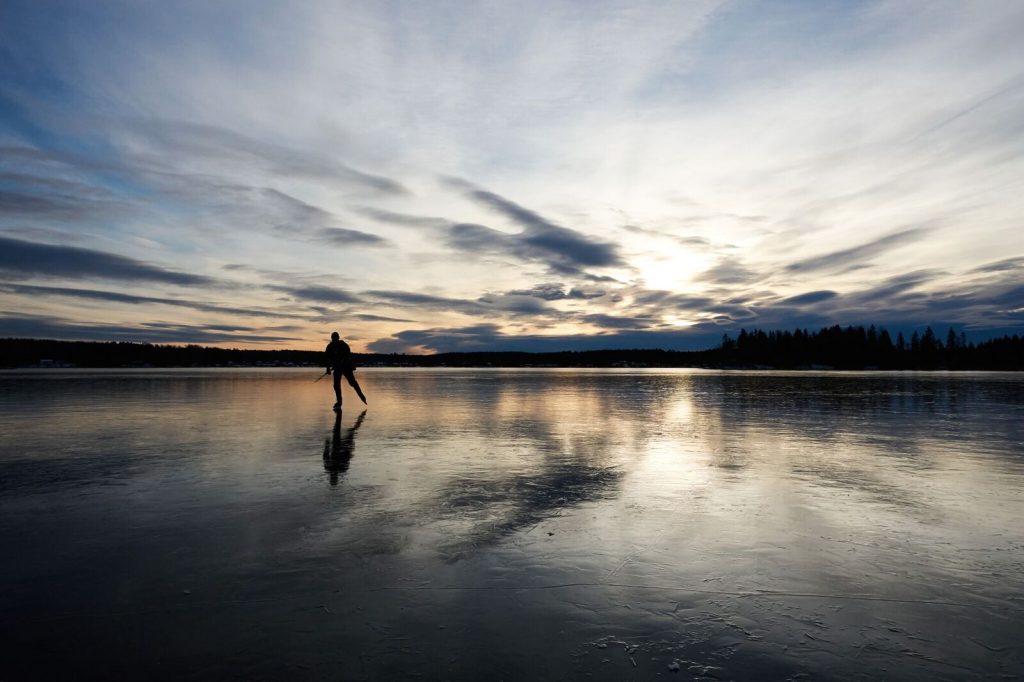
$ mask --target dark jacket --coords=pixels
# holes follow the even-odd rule
[[[327,346],[325,350],[326,356],[326,369],[344,373],[350,371],[354,371],[355,367],[348,344],[341,340],[332,340]]]

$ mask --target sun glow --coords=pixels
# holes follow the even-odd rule
[[[653,289],[679,291],[692,289],[695,276],[709,268],[713,262],[710,255],[702,252],[678,248],[668,248],[659,255],[639,257],[636,263],[640,273],[640,278],[647,287]]]

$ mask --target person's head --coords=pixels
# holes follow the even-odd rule
[[[334,340],[339,340],[340,338],[340,336],[338,332],[333,332],[331,335],[331,339]]]

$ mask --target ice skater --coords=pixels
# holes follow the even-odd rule
[[[354,375],[356,368],[352,357],[351,350],[347,343],[341,340],[338,332],[332,332],[331,341],[326,348],[326,374],[333,374],[333,386],[336,397],[335,410],[340,410],[342,406],[342,399],[340,382],[342,375],[355,391],[363,403],[368,404],[359,384]]]

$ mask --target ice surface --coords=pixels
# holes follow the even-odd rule
[[[332,390],[310,370],[224,370],[0,372],[0,678],[263,679],[787,679],[958,679],[1024,675],[1024,377],[1010,374],[764,373],[631,370],[390,370],[360,369],[369,410],[350,392],[336,424]]]

